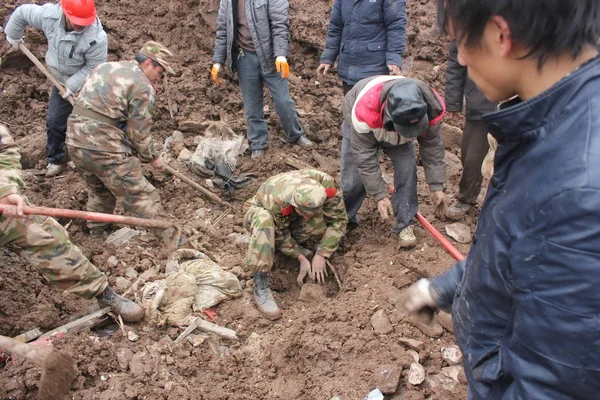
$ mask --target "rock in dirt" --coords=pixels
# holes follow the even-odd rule
[[[239,244],[248,244],[249,242],[249,236],[248,234],[234,233],[236,232],[229,234],[228,237],[232,239]]]
[[[415,315],[412,315],[408,320],[409,323],[417,328],[427,336],[430,337],[435,338],[439,337],[443,334],[444,330],[442,326],[434,319],[429,322],[430,323],[425,323],[422,319]]]
[[[128,340],[135,342],[139,339],[139,335],[138,335],[133,331],[129,331],[127,334]]]
[[[133,280],[137,278],[139,274],[138,273],[135,269],[130,267],[125,272],[125,277],[126,277],[131,280]]]
[[[111,268],[113,268],[117,266],[119,262],[119,260],[114,255],[110,257],[109,258],[106,262],[107,266]]]
[[[400,337],[398,340],[400,343],[418,352],[424,349],[424,343],[421,341],[409,338]]]
[[[397,366],[390,366],[380,370],[376,375],[377,388],[384,394],[391,394],[395,393],[398,387],[400,381],[400,377],[402,369]]]
[[[191,151],[186,148],[183,148],[177,158],[178,161],[184,163],[184,164],[190,160],[192,158],[193,154]]]
[[[326,294],[324,289],[322,285],[315,284],[311,284],[307,283],[302,286],[300,294],[298,300],[299,301],[307,303],[319,303],[323,302],[326,298]]]
[[[393,327],[390,322],[384,311],[385,310],[379,310],[371,317],[371,323],[376,334],[388,334],[393,331]]]
[[[410,354],[413,359],[413,361],[418,363],[420,360],[420,356],[418,352],[412,349],[410,349],[406,351],[409,355]]]
[[[454,345],[450,346],[441,348],[441,352],[443,360],[447,362],[451,366],[460,364],[462,361],[462,354],[458,346]]]
[[[459,375],[462,370],[462,366],[458,365],[454,366],[448,367],[445,367],[441,369],[441,373],[445,376],[450,378],[457,382],[459,382]]]
[[[146,376],[152,373],[154,364],[151,356],[147,352],[143,351],[134,354],[129,363],[129,368],[132,374],[136,377],[141,377]]]
[[[460,243],[467,244],[471,242],[471,229],[466,225],[458,222],[445,226],[446,233],[455,240]]]
[[[444,144],[447,149],[460,149],[461,145],[462,137],[462,130],[458,128],[445,123],[443,123],[441,127],[441,132],[444,139]]]
[[[379,389],[375,389],[369,393],[364,399],[365,400],[384,400],[384,396],[383,395]]]
[[[425,388],[431,389],[435,392],[445,391],[444,390],[452,392],[457,388],[457,382],[452,379],[445,376],[441,374],[435,374],[427,377],[424,384]]]
[[[127,370],[129,363],[131,360],[134,354],[132,350],[129,348],[123,347],[116,350],[116,357],[119,368],[123,372]]]
[[[106,238],[106,243],[114,245],[115,247],[119,247],[140,235],[139,231],[126,227],[124,227],[113,233]]]
[[[408,381],[413,385],[420,385],[425,379],[425,371],[422,365],[418,363],[414,362],[410,364],[410,369],[408,373]]]
[[[450,332],[453,332],[453,326],[452,317],[450,314],[443,311],[441,311],[437,314],[436,318],[440,325],[445,329]]]
[[[205,124],[201,121],[194,119],[189,119],[187,120],[181,121],[178,126],[178,130],[182,132],[184,132],[203,133],[206,128],[206,124]]]
[[[131,286],[131,282],[127,279],[123,277],[117,277],[115,281],[115,287],[118,291],[122,291],[121,292],[126,290]]]

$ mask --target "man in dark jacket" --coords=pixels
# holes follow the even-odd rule
[[[482,115],[496,110],[497,104],[489,101],[468,76],[467,69],[458,62],[458,51],[455,40],[450,45],[446,75],[445,97],[448,115],[452,119],[458,119],[460,114],[463,110],[463,98],[466,99],[466,110],[465,114],[466,120],[461,143],[461,160],[463,167],[463,171],[459,187],[458,197],[454,203],[449,206],[447,216],[452,219],[457,220],[461,219],[477,202],[483,180],[481,172],[482,163],[489,149],[487,137],[487,129],[481,118]]]
[[[211,74],[214,83],[218,85],[221,81],[220,74],[222,66],[227,62],[227,66],[232,74],[237,69],[247,121],[247,134],[253,158],[260,157],[267,146],[268,132],[263,109],[263,87],[266,82],[274,102],[275,109],[281,121],[287,141],[308,148],[314,144],[306,137],[298,119],[294,101],[290,98],[288,85],[289,67],[286,59],[289,45],[288,0],[221,0],[218,14],[215,44]]]
[[[485,124],[498,143],[495,159],[495,168],[468,257],[442,276],[421,280],[405,292],[404,309],[412,312],[428,305],[452,310],[454,332],[462,352],[470,399],[590,399],[598,399],[600,391],[600,354],[597,350],[600,336],[600,130],[600,58],[595,45],[600,35],[600,3],[596,0],[540,0],[536,1],[492,0],[440,0],[444,24],[457,41],[459,62],[467,67],[470,76],[490,101],[511,100],[502,104],[501,111],[483,116]]]
[[[335,0],[331,14],[325,49],[321,57],[321,63],[316,73],[323,76],[333,65],[339,56],[337,72],[344,85],[344,95],[360,80],[377,75],[388,74],[400,75],[402,66],[402,57],[405,47],[405,33],[406,17],[405,0]]]
[[[398,233],[400,247],[413,247],[417,242],[411,224],[418,207],[414,138],[418,140],[426,176],[431,192],[432,199],[440,215],[444,213],[445,199],[443,191],[446,178],[443,138],[440,132],[440,124],[445,112],[445,105],[440,96],[424,82],[399,76],[387,76],[383,75],[360,80],[345,97],[343,109],[344,115],[341,163],[341,181],[349,222],[354,225],[358,224],[357,214],[367,194],[371,195],[377,203],[383,221],[394,215],[396,221],[394,232]],[[379,160],[378,149],[382,149],[391,160],[394,167],[394,186],[391,202],[388,196],[390,191],[382,176]]]

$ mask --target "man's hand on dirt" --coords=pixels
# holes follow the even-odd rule
[[[402,73],[402,71],[400,67],[399,66],[390,64],[388,67],[391,76],[392,75],[401,75]]]
[[[159,157],[151,162],[152,167],[161,170],[165,168],[164,162],[162,156],[159,156]]]
[[[297,279],[298,284],[302,287],[304,279],[311,271],[311,264],[310,262],[304,255],[300,254],[297,259],[300,263],[300,270]]]
[[[426,279],[421,279],[401,293],[399,304],[400,310],[406,313],[416,313],[426,307],[436,308],[436,305],[431,295],[430,288],[430,282]]]
[[[276,59],[276,70],[281,73],[281,77],[284,79],[288,79],[289,75],[289,65],[285,56],[278,56]]]
[[[437,218],[441,220],[445,219],[447,214],[448,208],[446,197],[443,191],[432,191],[430,194],[432,202],[435,208],[435,214]]]
[[[221,69],[221,65],[217,63],[214,63],[211,70],[211,77],[215,85],[220,85],[222,82],[222,80],[219,75]]]
[[[62,96],[63,99],[67,99],[68,97],[73,95],[73,93],[70,88],[66,88],[66,89],[63,95]]]
[[[385,198],[377,202],[377,207],[381,217],[383,221],[387,221],[392,215],[393,217],[393,207],[391,202],[389,198]]]
[[[323,63],[321,63],[317,69],[317,74],[320,76],[325,76],[329,70],[332,66],[331,64]]]
[[[6,217],[12,217],[23,216],[24,198],[18,194],[10,194],[0,199],[0,204],[13,206],[15,207],[10,207],[6,209],[1,214]]]
[[[320,255],[314,255],[312,262],[312,271],[311,278],[320,283],[324,283],[327,275],[326,266],[326,258]]]
[[[7,41],[11,44],[12,47],[18,50],[19,48],[19,44],[23,42],[23,40],[22,38],[18,39],[13,39],[7,36],[6,37]]]

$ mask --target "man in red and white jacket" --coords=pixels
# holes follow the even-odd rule
[[[394,232],[398,233],[401,247],[413,247],[417,242],[411,224],[418,208],[416,163],[414,139],[418,140],[427,182],[430,188],[432,202],[436,208],[436,214],[441,217],[445,213],[446,201],[443,190],[446,176],[445,152],[441,132],[441,121],[445,113],[445,104],[441,97],[425,83],[419,80],[398,76],[377,76],[360,80],[344,98],[344,115],[341,166],[342,189],[350,224],[358,224],[357,212],[368,193],[377,201],[379,214],[385,220],[394,215],[396,221]],[[391,160],[394,167],[394,190],[390,201],[388,186],[383,178],[379,162],[378,149],[382,149]]]

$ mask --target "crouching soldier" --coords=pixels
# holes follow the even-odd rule
[[[360,80],[345,97],[343,110],[344,114],[341,166],[342,188],[350,224],[358,224],[357,214],[367,194],[371,195],[377,203],[378,210],[383,220],[395,217],[394,231],[398,234],[400,247],[411,247],[418,244],[411,225],[418,208],[416,164],[414,138],[418,141],[426,178],[437,215],[442,218],[445,214],[446,202],[443,190],[446,177],[445,151],[441,132],[441,121],[445,113],[445,104],[439,95],[424,82],[400,76],[377,76]],[[390,202],[388,186],[383,178],[379,162],[379,148],[392,160],[394,171],[394,190]]]
[[[341,191],[337,189],[333,178],[325,173],[311,169],[307,169],[279,174],[269,178],[259,188],[257,194],[245,203],[244,225],[250,234],[246,264],[253,271],[254,295],[258,310],[269,319],[275,320],[281,317],[281,312],[272,296],[269,285],[267,273],[272,269],[275,249],[279,250],[286,256],[298,259],[300,266],[298,281],[300,285],[308,273],[319,282],[323,282],[326,269],[326,261],[336,251],[345,231],[348,220]],[[318,244],[311,264],[308,259],[313,252],[305,246],[313,238]]]
[[[141,320],[144,315],[143,309],[135,303],[119,296],[108,284],[107,277],[93,265],[69,239],[66,230],[54,218],[35,216],[23,216],[23,207],[27,202],[18,192],[24,185],[20,172],[20,157],[16,145],[5,126],[0,125],[0,205],[8,206],[0,216],[0,244],[20,253],[26,260],[39,269],[49,282],[68,292],[87,299],[96,298],[99,304],[104,307],[109,306],[126,321],[133,322]]]

